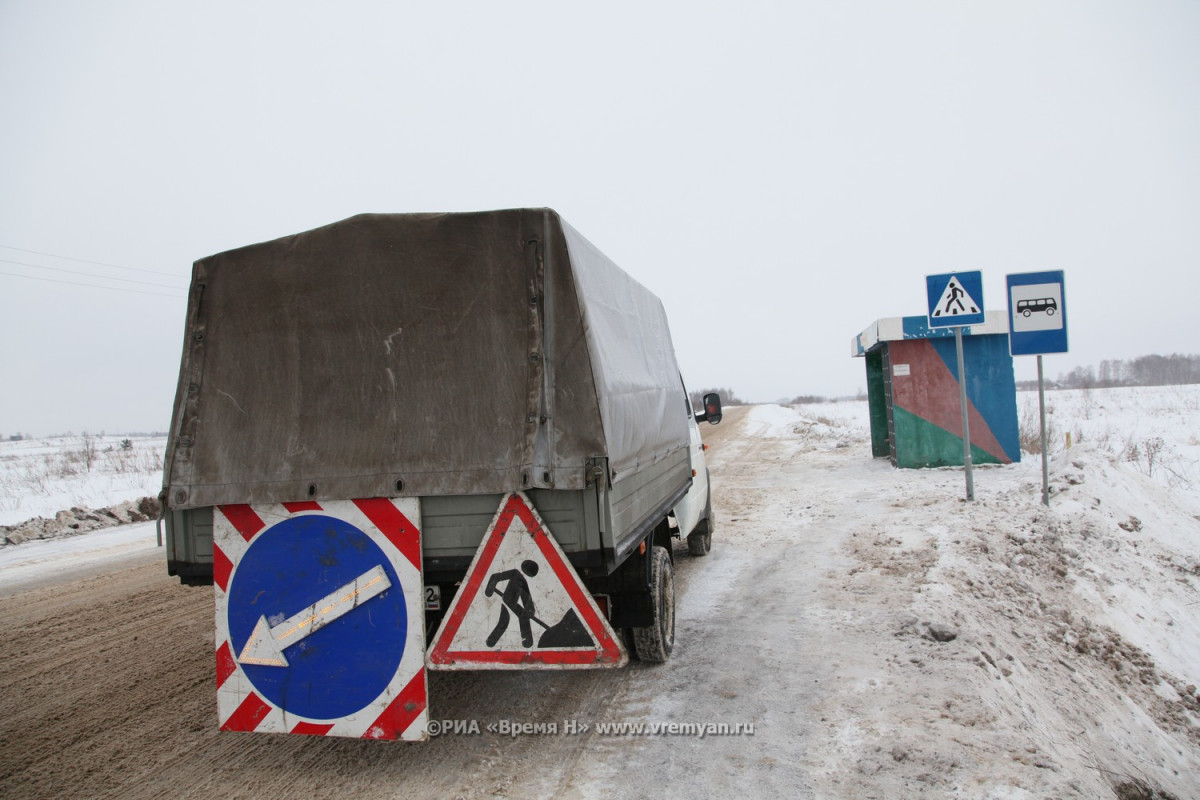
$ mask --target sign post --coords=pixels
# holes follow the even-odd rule
[[[1049,506],[1048,455],[1044,389],[1043,354],[1068,352],[1064,273],[1060,270],[1032,273],[1009,274],[1006,281],[1009,307],[1010,355],[1037,355],[1041,447],[1043,480],[1043,503]]]
[[[964,452],[964,461],[966,492],[966,498],[969,502],[974,500],[973,471],[973,462],[971,453],[969,419],[965,375],[965,369],[962,338],[962,327],[957,325],[954,329],[955,334],[957,361],[959,375],[961,412],[962,416]]]
[[[926,277],[929,328],[954,328],[956,347],[963,435],[966,500],[974,501],[973,470],[970,438],[968,406],[962,336],[962,327],[983,323],[986,317],[983,306],[982,273],[978,271],[932,275]]]

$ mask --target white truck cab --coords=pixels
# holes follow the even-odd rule
[[[687,415],[690,441],[690,457],[693,481],[689,491],[673,509],[678,535],[687,538],[689,553],[694,556],[705,556],[710,549],[715,521],[711,505],[710,481],[705,456],[706,447],[702,441],[698,423],[704,421],[713,424],[720,423],[722,416],[720,397],[715,393],[709,393],[704,398],[704,409],[697,414],[685,390],[685,406]]]

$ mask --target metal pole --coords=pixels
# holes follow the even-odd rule
[[[966,498],[969,502],[974,500],[973,471],[969,426],[967,393],[962,334],[962,326],[954,327],[957,355],[957,360],[963,431],[965,476],[966,480]]]
[[[1048,461],[1047,431],[1044,390],[1043,357],[1040,353],[1037,358],[1038,383],[1041,436],[1041,452],[1043,487],[1042,497],[1044,505],[1049,506]]]

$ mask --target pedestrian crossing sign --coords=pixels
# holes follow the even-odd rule
[[[983,304],[982,275],[980,271],[953,273],[926,276],[929,328],[939,328],[965,326],[985,323],[985,314]]]

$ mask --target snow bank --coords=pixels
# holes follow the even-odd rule
[[[808,476],[808,496],[832,493],[857,500],[858,513],[829,524],[830,535],[842,536],[851,566],[831,572],[836,590],[825,602],[852,609],[847,637],[835,656],[840,677],[825,704],[827,729],[816,734],[815,762],[847,763],[841,749],[853,750],[854,771],[828,770],[822,780],[832,796],[907,796],[922,785],[966,797],[1109,796],[1116,786],[1155,786],[1175,797],[1196,797],[1200,762],[1200,516],[1193,479],[1200,421],[1200,386],[1049,394],[1048,400],[1060,432],[1071,431],[1072,447],[1052,436],[1051,504],[1041,505],[1040,456],[1025,454],[1023,464],[975,469],[976,502],[966,503],[961,469],[879,471],[880,460],[870,460],[865,407],[843,421],[855,434],[850,452],[833,449],[845,432],[818,433],[826,406],[799,406],[790,444],[798,460],[823,451],[836,458]],[[1145,460],[1145,442],[1155,442],[1163,459],[1156,465]],[[757,412],[756,420],[780,418],[777,410]],[[873,639],[877,652],[852,652]]]

